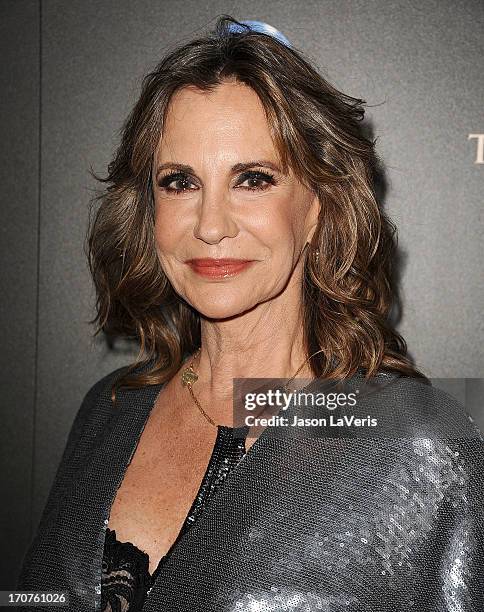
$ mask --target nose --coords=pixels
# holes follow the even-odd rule
[[[197,220],[194,229],[194,236],[208,244],[216,244],[226,237],[236,237],[238,229],[231,210],[229,197],[224,189],[208,188],[204,188],[199,207]]]

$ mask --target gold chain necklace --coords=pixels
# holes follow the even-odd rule
[[[192,384],[198,380],[198,376],[193,367],[194,361],[201,350],[200,346],[194,354],[189,366],[183,369],[181,376],[182,385],[187,387],[193,400],[204,417],[211,425],[217,427],[217,425],[205,411],[196,397],[193,392]],[[322,351],[322,349],[317,351],[307,358],[292,377],[282,387],[283,391],[288,391],[288,385],[296,376],[304,366],[313,356]],[[301,391],[312,383],[309,383],[297,391]]]

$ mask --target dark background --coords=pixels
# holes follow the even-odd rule
[[[468,134],[484,134],[484,2],[468,0],[372,0],[221,2],[142,0],[4,0],[0,2],[1,164],[1,339],[2,481],[0,518],[2,534],[0,589],[13,588],[24,554],[37,525],[75,413],[87,389],[103,375],[131,361],[136,356],[131,346],[110,350],[102,338],[94,340],[88,320],[94,316],[94,295],[83,251],[88,215],[88,203],[96,186],[88,171],[90,165],[103,175],[117,141],[117,133],[138,94],[142,78],[176,42],[184,42],[212,28],[217,15],[225,12],[236,18],[265,21],[283,32],[338,89],[369,102],[368,121],[378,139],[378,151],[387,165],[383,187],[385,209],[399,227],[399,270],[403,310],[397,326],[407,341],[412,355],[429,376],[446,379],[447,386],[462,391],[462,378],[475,378],[482,399],[484,286],[482,274],[484,163],[476,163],[477,141]],[[482,420],[482,406],[475,393],[471,413]]]

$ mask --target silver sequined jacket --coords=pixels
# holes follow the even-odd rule
[[[341,612],[484,612],[484,443],[481,434],[458,402],[441,390],[406,377],[382,374],[387,384],[378,394],[370,395],[362,411],[389,423],[386,434],[336,433],[318,436],[283,437],[273,434],[274,428],[266,428],[229,476],[191,530],[182,538],[158,577],[142,609],[146,612],[194,611],[215,612]],[[112,408],[109,389],[113,378],[125,371],[123,367],[103,378],[88,391],[75,420],[36,534],[25,557],[17,590],[68,591],[71,600],[68,609],[77,612],[99,611],[100,607],[101,564],[105,532],[111,506],[161,386],[118,390],[119,408]]]

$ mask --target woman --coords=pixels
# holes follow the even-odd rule
[[[70,610],[203,610],[207,611],[300,610],[470,611],[484,608],[482,564],[484,550],[482,437],[457,402],[433,387],[406,355],[406,343],[387,320],[395,295],[391,280],[394,228],[377,203],[372,183],[377,161],[373,143],[362,134],[363,101],[342,94],[325,81],[304,58],[281,39],[222,16],[213,34],[190,42],[170,53],[144,81],[142,94],[125,125],[121,144],[111,165],[89,240],[89,259],[98,297],[98,330],[140,341],[140,357],[133,366],[114,371],[90,388],[77,415],[36,536],[25,559],[18,588],[68,592]],[[258,436],[246,422],[239,426],[233,408],[233,380],[280,378],[300,391],[305,380],[384,380],[381,393],[370,395],[361,410],[391,420],[387,435],[339,434],[276,436],[268,425]]]

